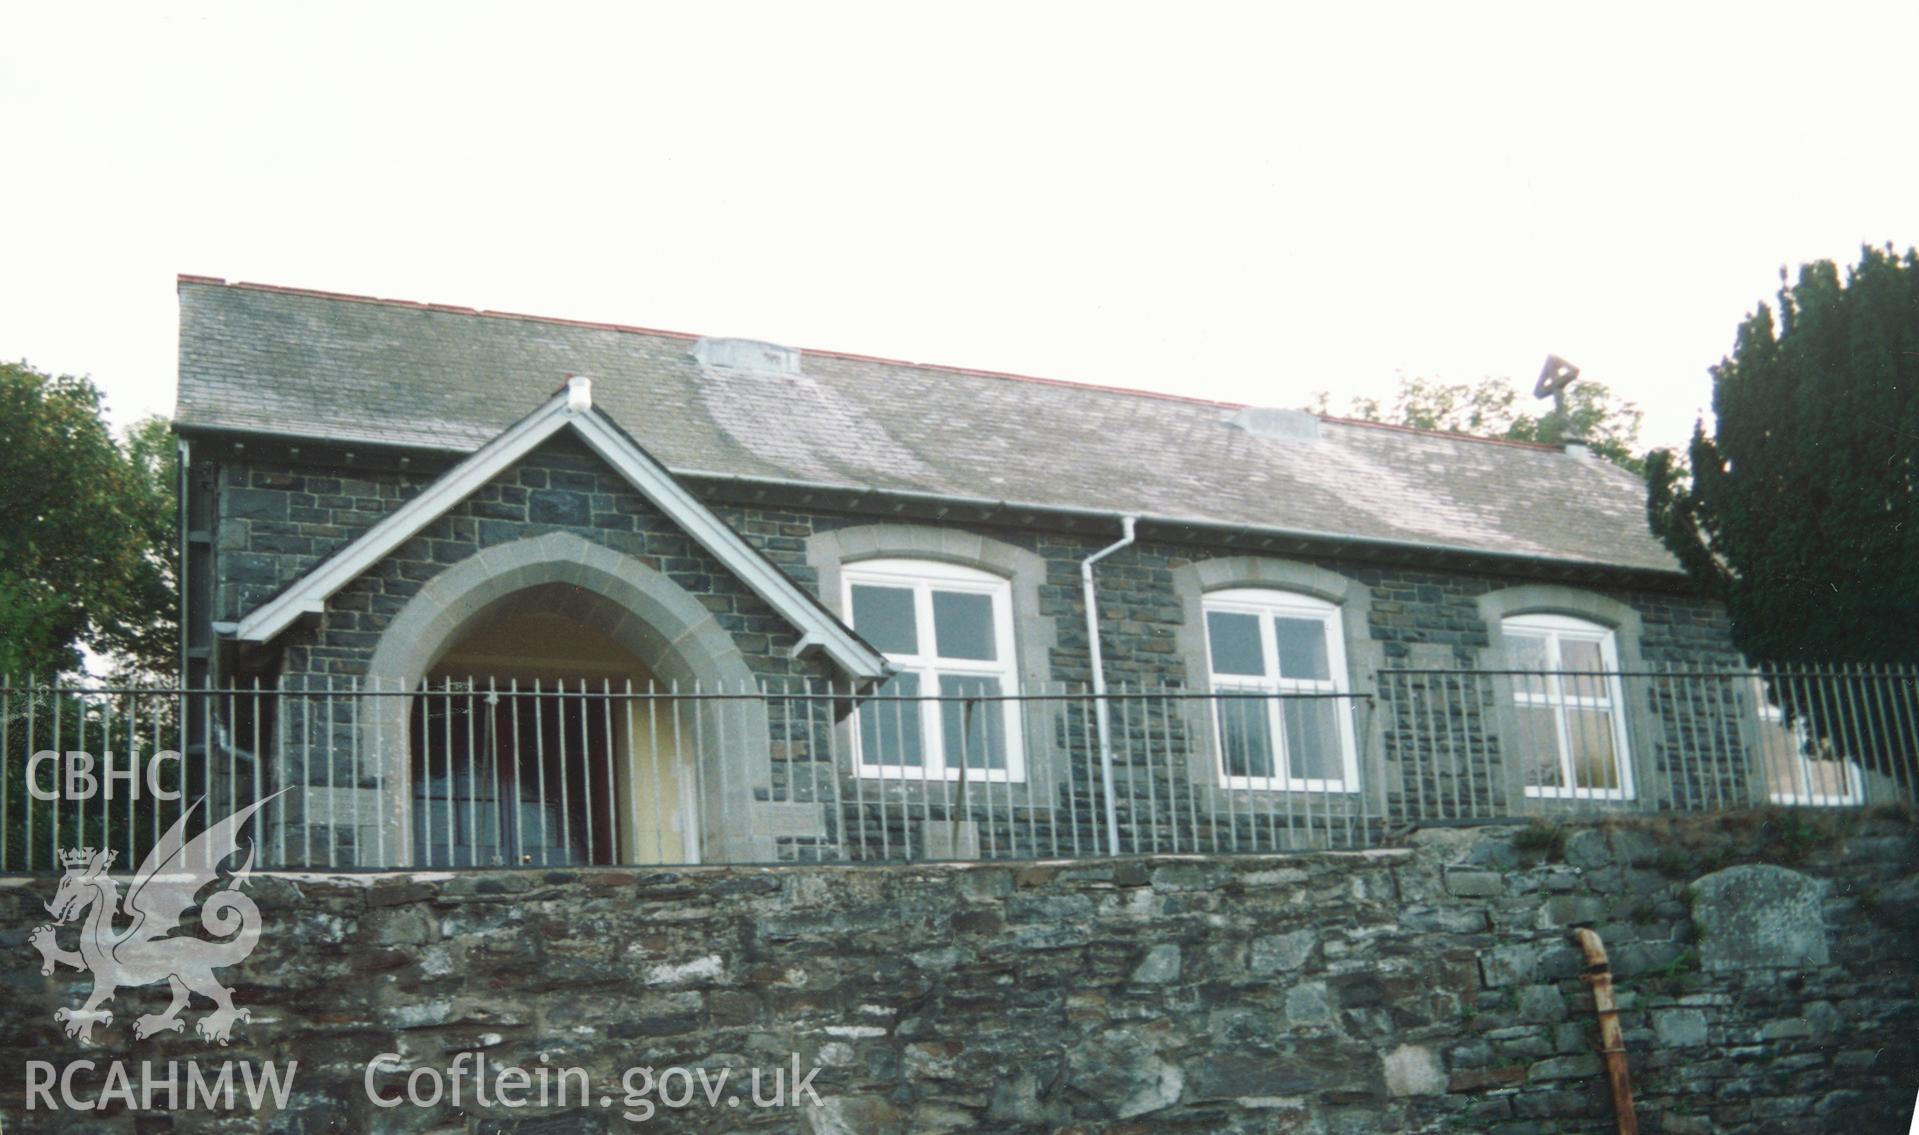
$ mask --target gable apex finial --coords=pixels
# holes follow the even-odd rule
[[[567,379],[567,412],[575,414],[584,412],[592,407],[591,379],[581,375],[569,375]]]

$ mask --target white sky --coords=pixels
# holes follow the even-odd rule
[[[173,404],[176,272],[651,326],[1289,406],[1316,392],[1387,394],[1398,371],[1464,381],[1495,373],[1529,382],[1552,351],[1646,407],[1648,443],[1682,443],[1741,316],[1774,293],[1780,264],[1855,259],[1861,242],[1919,244],[1919,152],[1908,50],[1919,38],[1919,6],[1602,5],[1156,6],[969,5],[360,6],[11,6],[0,18],[0,356],[98,379],[120,423]]]

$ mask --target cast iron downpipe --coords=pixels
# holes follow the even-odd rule
[[[1628,1067],[1613,989],[1608,957],[1602,940],[1595,930],[1585,927],[1574,929],[1572,936],[1584,953],[1588,967],[1581,980],[1592,989],[1595,1013],[1598,1020],[1601,1044],[1615,1110],[1619,1135],[1637,1135],[1638,1130]]]
[[[1094,699],[1108,839],[1109,854],[1117,857],[1120,853],[1109,720],[1098,619],[1097,598],[1093,569],[1096,562],[1132,544],[1135,538],[1136,515],[1123,515],[1121,519],[1124,534],[1120,540],[1086,558],[1081,565]]]

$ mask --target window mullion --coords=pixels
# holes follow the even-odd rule
[[[1561,791],[1569,795],[1576,793],[1576,781],[1572,753],[1563,670],[1564,666],[1560,635],[1557,631],[1546,631],[1545,636],[1547,673],[1546,678],[1548,700],[1552,708],[1557,761],[1561,772]]]
[[[1557,762],[1560,768],[1562,780],[1561,790],[1569,794],[1574,793],[1576,788],[1572,758],[1571,741],[1566,709],[1562,703],[1555,701],[1552,705]]]
[[[935,666],[929,666],[922,674],[923,691],[925,695],[919,706],[924,749],[929,771],[933,776],[944,777],[949,769],[944,746],[943,720],[944,704],[940,699],[943,695],[940,681],[941,671]]]
[[[1546,651],[1545,683],[1548,700],[1556,706],[1563,706],[1564,700],[1563,666],[1558,633],[1549,631],[1544,636]]]
[[[932,586],[929,580],[920,577],[912,582],[916,635],[920,648],[917,673],[920,679],[922,699],[914,705],[921,733],[922,757],[925,775],[929,778],[946,776],[942,734],[938,726],[940,703],[936,700],[940,694],[938,664],[938,647],[932,614]]]
[[[1288,748],[1285,737],[1282,701],[1283,681],[1279,665],[1274,609],[1268,608],[1260,611],[1258,618],[1264,667],[1267,677],[1263,685],[1267,691],[1266,708],[1273,783],[1287,785],[1293,780]]]

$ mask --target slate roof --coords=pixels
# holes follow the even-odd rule
[[[1678,565],[1646,529],[1642,483],[1624,470],[1549,447],[1489,441],[1326,418],[1314,438],[1258,436],[1233,423],[1238,405],[808,350],[797,378],[701,365],[692,335],[181,277],[178,428],[233,431],[470,452],[548,398],[568,373],[592,376],[595,402],[675,474],[729,476],[977,499],[1532,558],[1552,562],[1676,573]]]

